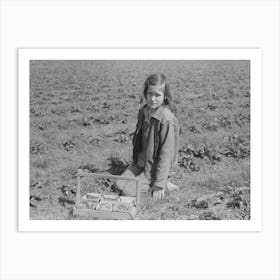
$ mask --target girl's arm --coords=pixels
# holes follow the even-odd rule
[[[158,155],[158,160],[156,164],[155,173],[155,177],[152,186],[152,190],[156,191],[164,189],[166,185],[171,165],[175,150],[175,135],[174,120],[173,119],[169,120],[164,120],[160,127],[159,136],[160,142],[159,140]]]

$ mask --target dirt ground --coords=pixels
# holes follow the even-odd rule
[[[177,117],[181,126],[180,139],[179,168],[173,180],[179,187],[181,191],[168,194],[163,200],[155,204],[144,207],[135,218],[140,219],[182,219],[191,220],[250,219],[250,61],[32,61],[30,65],[30,219],[74,219],[72,213],[76,192],[76,176],[78,168],[88,172],[107,172],[120,175],[132,159],[131,133],[135,130],[137,113],[140,105],[144,80],[150,73],[161,72],[167,76],[174,98],[173,112]],[[103,180],[96,183],[89,179],[83,179],[82,184],[84,192],[93,188],[98,191],[111,192],[110,182]]]

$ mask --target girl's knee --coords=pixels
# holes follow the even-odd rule
[[[136,164],[132,163],[132,165],[131,163],[127,169],[128,170],[133,173],[134,176],[139,176],[141,174],[142,170],[139,168],[138,168]]]

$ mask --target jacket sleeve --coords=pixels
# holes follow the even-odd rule
[[[155,169],[155,176],[152,187],[155,189],[164,188],[165,188],[167,181],[170,169],[171,168],[172,158],[174,154],[175,144],[174,121],[172,120],[168,120],[163,122],[160,126],[159,137],[158,160]]]

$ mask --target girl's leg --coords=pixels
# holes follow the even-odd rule
[[[169,192],[175,191],[179,191],[179,187],[178,186],[174,184],[169,181],[168,180],[166,187]]]
[[[134,164],[131,164],[124,172],[121,176],[134,178],[138,178],[140,181],[140,191],[143,192],[148,192],[150,189],[150,180],[147,179],[144,174],[143,171]],[[133,181],[117,180],[116,183],[118,188],[121,189],[126,196],[135,196],[136,194],[136,183]],[[166,187],[169,193],[175,191],[179,191],[179,187],[168,180]]]
[[[145,192],[149,190],[149,182],[145,177],[142,171],[135,164],[131,164],[124,172],[121,176],[126,177],[135,178],[139,178],[140,182],[140,190],[141,192]],[[134,181],[121,180],[117,180],[116,183],[117,187],[123,191],[124,195],[129,196],[135,196],[136,194],[136,182]]]

